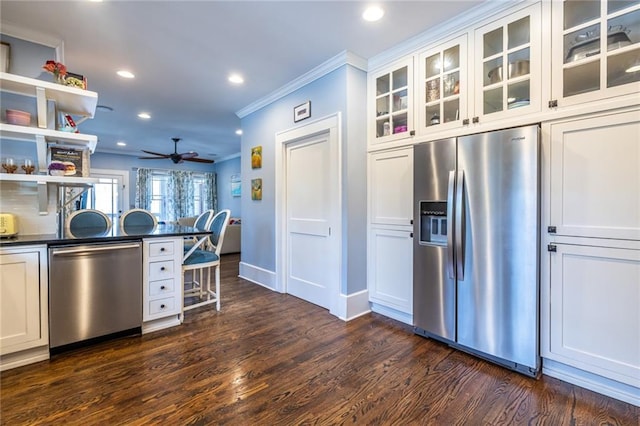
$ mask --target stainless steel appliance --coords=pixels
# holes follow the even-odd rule
[[[437,339],[530,376],[537,376],[540,367],[539,344],[539,126],[532,126],[418,144],[414,149],[414,199],[415,203],[414,240],[414,329],[417,334]]]
[[[142,241],[129,242],[58,246],[49,248],[49,294],[50,348],[52,353],[75,347],[78,343],[105,336],[141,333],[142,317]]]

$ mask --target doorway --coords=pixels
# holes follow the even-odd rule
[[[332,311],[337,308],[341,282],[341,178],[339,126],[340,118],[338,114],[276,135],[276,225],[277,244],[276,265],[277,289]]]

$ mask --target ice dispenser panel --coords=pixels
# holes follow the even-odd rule
[[[446,245],[447,241],[447,201],[420,201],[420,243],[432,245]]]

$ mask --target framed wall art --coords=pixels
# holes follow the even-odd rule
[[[262,146],[257,146],[252,148],[251,149],[251,163],[252,169],[258,169],[262,167]]]
[[[295,107],[294,110],[294,122],[298,122],[305,119],[310,117],[311,115],[311,103],[312,102],[308,101],[304,103]]]
[[[231,183],[231,196],[234,197],[240,197],[241,195],[241,180],[240,175],[232,175],[230,179]]]
[[[262,178],[258,178],[256,179],[252,179],[251,182],[251,199],[254,200],[262,200]]]

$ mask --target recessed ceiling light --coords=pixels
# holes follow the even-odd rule
[[[235,131],[235,134],[238,135],[242,135],[243,133],[242,129],[239,129]]]
[[[384,15],[384,11],[381,7],[377,6],[370,6],[363,12],[362,16],[364,20],[371,22],[377,21],[381,19]]]
[[[235,84],[240,84],[244,82],[244,80],[242,76],[238,74],[232,74],[228,77],[228,81]]]
[[[129,71],[127,70],[119,70],[118,72],[117,70],[117,75],[124,78],[131,79],[135,78],[135,75]]]
[[[149,119],[151,118],[150,114],[145,112],[142,112],[138,114],[138,117],[144,119]]]
[[[126,143],[122,141],[118,141],[116,144],[119,146],[124,146],[128,145]]]

